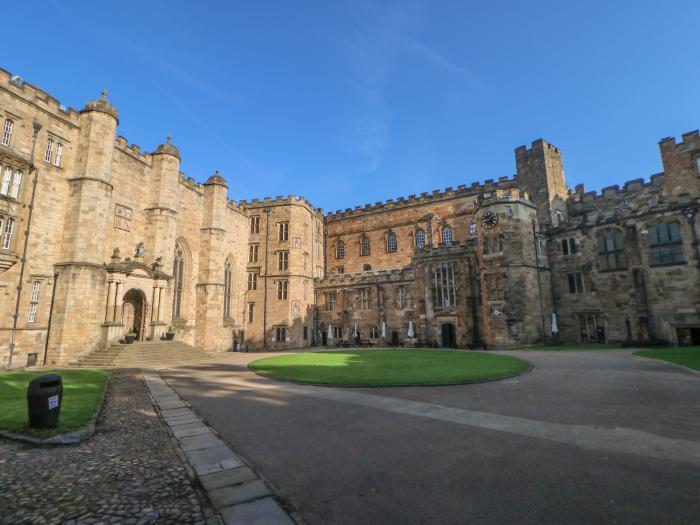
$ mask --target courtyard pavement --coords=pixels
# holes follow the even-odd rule
[[[700,512],[700,376],[676,366],[630,356],[628,350],[506,352],[524,358],[536,367],[528,374],[497,382],[445,387],[341,388],[305,386],[268,380],[248,371],[247,364],[261,354],[225,354],[208,363],[161,372],[163,376],[235,450],[253,464],[303,520],[311,524],[400,523],[696,523]]]

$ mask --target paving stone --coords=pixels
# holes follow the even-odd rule
[[[190,408],[182,407],[177,407],[172,409],[161,409],[162,414],[165,419],[169,419],[189,415],[194,415]]]
[[[196,422],[201,424],[201,420],[193,414],[188,416],[180,416],[176,418],[169,418],[165,420],[168,425],[172,427],[172,426],[176,426],[188,423],[194,423]]]
[[[224,487],[208,491],[209,498],[215,508],[220,510],[222,508],[243,503],[262,498],[271,494],[265,483],[259,480],[254,480],[237,485]]]
[[[236,463],[235,467],[232,466],[228,468],[235,468],[243,465],[239,458],[225,445],[199,450],[184,452],[194,467],[201,464],[220,464],[223,462],[232,462]]]
[[[172,409],[182,408],[186,408],[188,406],[184,402],[178,399],[179,400],[158,401],[158,405],[161,411],[169,411]]]
[[[172,427],[174,437],[178,438],[182,438],[211,433],[211,431],[206,425],[200,424],[191,428],[187,428],[179,430],[175,430],[179,427]]]
[[[248,481],[256,479],[255,473],[249,468],[245,466],[229,469],[219,472],[200,476],[200,481],[203,487],[208,491],[228,486],[236,485]]]
[[[203,428],[208,429],[197,417],[196,421],[179,423],[180,422],[168,422],[168,426],[170,427],[173,432],[199,428]]]
[[[207,434],[201,434],[183,438],[179,440],[180,448],[185,452],[200,450],[215,447],[226,446],[223,442],[213,434],[210,432]]]
[[[289,517],[272,498],[265,498],[259,500],[230,507],[225,508],[221,510],[222,517],[226,525],[293,525],[292,521]]]
[[[220,472],[224,470],[220,463],[214,463],[206,464],[202,464],[194,465],[194,469],[198,476],[214,473]]]

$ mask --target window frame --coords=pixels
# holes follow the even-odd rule
[[[283,242],[288,241],[289,237],[289,221],[278,222],[278,241]]]
[[[386,239],[386,249],[387,253],[396,253],[398,249],[398,242],[396,234],[393,232],[388,232]]]
[[[434,283],[433,292],[433,308],[452,308],[457,306],[457,287],[455,273],[455,263],[451,261],[440,262],[435,264],[433,270],[433,279]]]
[[[253,323],[254,321],[254,309],[255,303],[253,302],[249,302],[248,304],[247,302],[247,307],[246,318],[248,323]]]
[[[253,234],[259,234],[260,232],[260,215],[255,215],[250,217],[250,233]]]
[[[247,280],[247,290],[249,291],[253,291],[257,290],[258,271],[248,271]]]
[[[342,241],[338,241],[336,244],[336,249],[335,258],[338,259],[344,259],[345,255],[345,243]]]
[[[53,150],[54,142],[55,142],[52,137],[48,137],[47,139],[45,152],[44,161],[48,163],[51,163],[53,156]]]
[[[35,323],[38,311],[39,297],[41,282],[39,281],[33,281],[32,286],[30,298],[30,305],[27,323]]]
[[[365,236],[363,236],[360,240],[360,256],[367,256],[371,255],[371,243],[369,237]]]
[[[54,160],[53,164],[57,167],[61,167],[62,160],[63,156],[64,144],[61,142],[57,142],[55,151],[54,156]]]
[[[185,255],[184,248],[178,243],[175,248],[173,270],[173,297],[172,316],[173,320],[182,319],[182,310],[184,283],[185,265]]]
[[[232,265],[231,261],[228,257],[225,262],[224,269],[224,294],[223,315],[224,319],[230,318],[231,290],[232,285],[231,281],[232,277]]]
[[[416,248],[424,248],[426,244],[425,245],[426,241],[425,232],[422,228],[418,228],[415,230],[414,237],[414,243]]]
[[[337,292],[326,292],[325,303],[325,310],[328,311],[335,311],[335,309],[337,302]]]
[[[684,252],[684,244],[681,225],[681,222],[676,220],[669,220],[667,221],[661,221],[651,225],[647,229],[647,237],[649,249],[649,267],[661,267],[687,264]],[[659,235],[659,229],[662,225],[665,229],[665,234],[668,239],[661,239]],[[673,238],[673,226],[676,226],[677,238]],[[657,239],[652,243],[652,230]],[[673,259],[670,261],[666,260],[669,256]]]
[[[0,140],[0,144],[6,146],[10,146],[12,139],[12,134],[14,130],[14,122],[12,119],[6,118],[3,126],[2,137]]]
[[[597,239],[597,244],[598,272],[622,271],[627,269],[627,263],[625,249],[624,236],[622,232],[613,228],[609,228],[599,232]],[[610,265],[611,257],[614,264]],[[612,241],[612,250],[610,247],[610,241]]]
[[[282,271],[289,270],[289,251],[278,251],[278,271]]]
[[[288,300],[288,283],[289,281],[285,279],[277,280],[277,300]]]
[[[441,230],[441,241],[444,246],[450,246],[454,243],[453,230],[452,225],[444,225]]]
[[[259,247],[260,245],[256,243],[250,243],[249,246],[248,263],[258,263],[259,257]]]
[[[1,249],[7,251],[11,250],[12,244],[12,239],[14,232],[14,227],[15,219],[12,217],[7,217],[5,220],[5,227],[4,232],[0,230],[0,234],[2,237],[2,242]]]

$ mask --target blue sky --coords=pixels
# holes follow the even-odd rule
[[[92,2],[12,0],[4,9],[23,36],[5,48],[0,66],[51,93],[66,105],[80,108],[105,88],[120,113],[119,133],[149,152],[170,133],[183,156],[182,171],[201,182],[218,169],[229,180],[229,196],[235,200],[289,194],[302,195],[326,211],[514,174],[513,148],[542,137],[563,149],[568,186],[582,182],[591,190],[662,171],[656,142],[700,127],[698,27],[700,1],[548,1],[430,2],[341,1],[199,2],[186,1]]]

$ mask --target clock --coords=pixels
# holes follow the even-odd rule
[[[485,228],[490,229],[496,226],[498,222],[498,217],[495,213],[491,211],[487,211],[481,218],[481,223]]]

